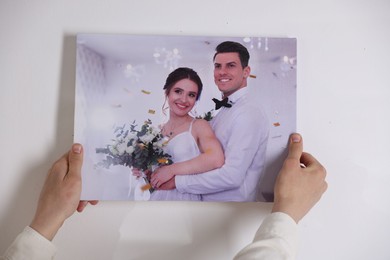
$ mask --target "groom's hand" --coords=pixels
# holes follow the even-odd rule
[[[161,185],[158,189],[159,190],[172,190],[176,188],[175,181],[175,177],[173,177],[173,178]]]

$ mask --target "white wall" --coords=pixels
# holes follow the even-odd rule
[[[257,34],[261,36],[289,36],[298,38],[298,129],[304,136],[306,150],[318,157],[328,170],[329,189],[321,201],[300,224],[302,241],[298,259],[389,259],[390,221],[390,177],[388,168],[390,137],[390,76],[389,71],[390,49],[390,3],[386,1],[254,1],[125,1],[27,1],[1,0],[0,5],[0,80],[1,84],[0,107],[1,122],[0,135],[2,171],[0,175],[0,251],[4,251],[14,238],[31,219],[44,177],[52,162],[70,147],[72,141],[76,45],[75,36],[77,32],[241,36]],[[271,204],[216,204],[163,203],[158,205],[126,202],[107,202],[88,208],[84,214],[77,214],[67,221],[54,242],[60,247],[57,259],[117,259],[125,254],[134,256],[125,259],[151,259],[154,253],[166,259],[228,259],[245,244],[250,241],[258,225],[270,209]]]

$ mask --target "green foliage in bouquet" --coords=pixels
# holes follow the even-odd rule
[[[172,164],[171,156],[163,151],[163,147],[167,144],[168,138],[162,136],[160,129],[153,126],[151,120],[147,119],[138,131],[137,126],[134,121],[128,128],[124,125],[115,129],[114,131],[115,137],[112,144],[108,145],[104,148],[97,148],[96,153],[106,154],[105,159],[98,163],[96,167],[101,167],[108,168],[113,165],[120,165],[137,168],[143,171],[152,170],[153,167]]]
[[[201,119],[203,119],[207,121],[211,121],[213,118],[214,117],[213,112],[215,110],[211,110],[209,111],[203,114],[205,115],[201,116],[197,116],[196,118]]]

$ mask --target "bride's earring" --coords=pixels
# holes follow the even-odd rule
[[[199,116],[197,110],[197,106],[198,102],[196,102],[194,107],[193,108],[190,112],[190,115],[195,118]]]
[[[162,112],[166,117],[167,115],[166,110],[170,109],[169,108],[169,105],[167,103],[167,97],[166,95],[162,108]]]

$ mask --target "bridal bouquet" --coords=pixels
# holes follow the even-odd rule
[[[108,145],[104,148],[97,148],[96,153],[106,154],[106,158],[95,166],[100,167],[108,168],[113,165],[121,165],[136,168],[145,171],[152,171],[159,166],[172,164],[171,156],[163,151],[163,147],[168,143],[168,137],[163,137],[159,128],[152,126],[152,122],[149,118],[137,131],[135,121],[127,129],[126,125],[118,127],[114,130],[115,137],[112,144]],[[142,177],[146,179],[146,175]]]

